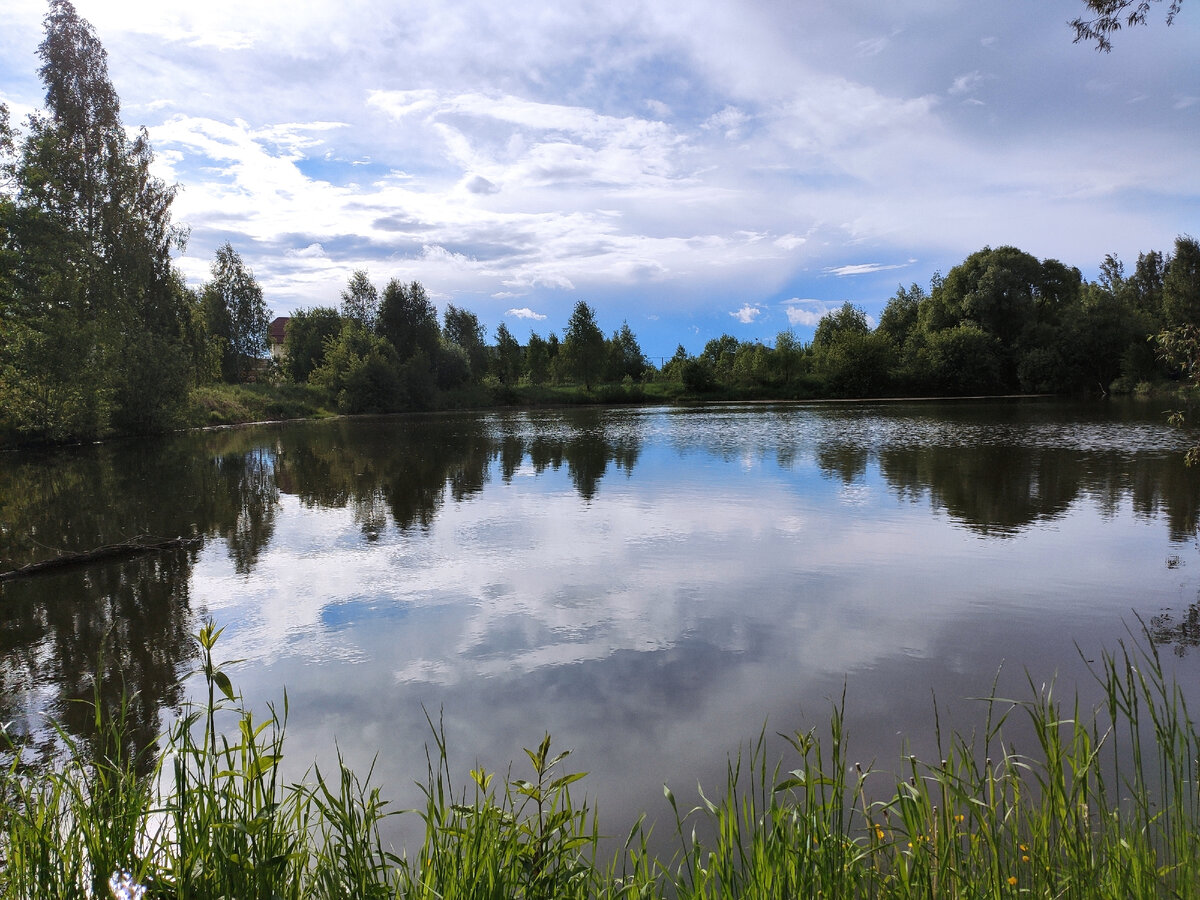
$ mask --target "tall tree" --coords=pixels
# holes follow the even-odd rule
[[[534,385],[542,385],[549,379],[551,360],[547,341],[535,332],[531,332],[526,351],[525,367],[530,383]]]
[[[417,351],[422,351],[430,362],[436,361],[440,334],[436,310],[430,301],[422,285],[416,281],[407,286],[393,277],[384,288],[375,329],[393,345],[401,361],[408,361]]]
[[[634,333],[626,320],[620,330],[614,333],[608,344],[608,378],[613,381],[622,381],[626,376],[636,381],[641,379],[647,367],[647,360]]]
[[[601,376],[603,370],[606,348],[606,343],[602,332],[596,323],[594,310],[584,301],[579,301],[576,305],[565,329],[562,349],[565,355],[570,374],[588,390]]]
[[[496,345],[496,351],[494,362],[496,375],[501,383],[510,386],[516,385],[520,376],[522,365],[522,351],[520,345],[508,329],[505,323],[501,322],[495,331]]]
[[[869,333],[870,328],[863,310],[846,301],[839,309],[822,317],[814,333],[813,346],[819,348],[831,346],[843,337],[851,335],[865,335]]]
[[[379,292],[370,281],[367,271],[359,269],[355,271],[348,281],[347,287],[341,292],[341,306],[340,311],[343,318],[357,322],[368,330],[375,329],[379,308]]]
[[[127,430],[168,425],[190,386],[190,299],[172,265],[170,253],[186,235],[171,223],[170,210],[175,190],[149,174],[153,156],[144,130],[131,140],[121,122],[118,98],[108,76],[106,53],[92,29],[67,0],[51,0],[39,53],[46,92],[45,111],[30,117],[26,136],[4,171],[16,195],[0,205],[6,244],[0,283],[8,326],[0,340],[0,412],[17,430],[55,437],[96,433],[114,424]],[[14,149],[10,135],[0,134],[0,143]]]
[[[458,347],[464,352],[469,364],[469,379],[474,382],[480,381],[486,372],[487,364],[487,354],[485,344],[485,334],[476,314],[449,303],[444,313],[444,336],[449,343]]]
[[[1189,236],[1179,236],[1162,282],[1162,309],[1164,317],[1170,326],[1190,325],[1200,327],[1200,242]]]
[[[221,372],[227,382],[247,381],[257,361],[263,357],[267,348],[267,329],[272,316],[264,301],[262,291],[253,274],[227,241],[217,250],[211,269],[213,279],[204,286],[202,303],[210,332],[223,340]]]

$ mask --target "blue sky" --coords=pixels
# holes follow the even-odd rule
[[[340,2],[76,0],[105,46],[126,125],[148,127],[161,176],[180,185],[174,216],[192,232],[179,266],[192,284],[205,279],[215,248],[228,239],[252,267],[275,314],[335,302],[349,275],[363,267],[380,287],[391,277],[422,282],[439,308],[451,302],[475,311],[490,333],[503,320],[517,336],[561,330],[577,300],[589,301],[607,333],[627,320],[650,356],[670,355],[679,342],[694,353],[722,332],[770,344],[786,328],[807,340],[820,316],[849,299],[875,318],[899,283],[924,285],[982,246],[1009,244],[1077,266],[1091,279],[1106,252],[1132,262],[1140,250],[1170,249],[1176,234],[1200,234],[1200,14],[1188,2],[1170,29],[1155,8],[1149,27],[1121,32],[1110,55],[1070,41],[1081,0],[842,0],[838,3],[730,2],[481,2],[344,0]],[[18,122],[42,101],[36,54],[45,3],[7,0],[0,11],[0,96]]]

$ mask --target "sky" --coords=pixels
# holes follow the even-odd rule
[[[1009,245],[1077,267],[1091,280],[1108,252],[1132,264],[1142,250],[1170,250],[1178,234],[1200,235],[1200,12],[1190,0],[1169,29],[1157,2],[1148,27],[1122,30],[1108,55],[1071,40],[1082,0],[842,0],[832,3],[763,0],[663,2],[384,0],[205,0],[76,0],[103,44],[126,126],[148,128],[160,177],[179,186],[173,217],[191,233],[177,264],[191,285],[206,280],[215,250],[228,240],[252,269],[275,315],[337,302],[352,272],[363,268],[380,289],[391,278],[422,283],[439,310],[451,303],[475,312],[491,337],[502,320],[516,337],[562,331],[576,302],[588,301],[607,334],[627,321],[655,363],[682,344],[693,354],[721,333],[770,345],[784,329],[807,341],[821,315],[850,300],[874,321],[899,285],[922,285],[985,246]],[[0,9],[0,96],[17,124],[43,101],[37,55],[46,3],[6,0]]]

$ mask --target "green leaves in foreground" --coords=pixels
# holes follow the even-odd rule
[[[337,774],[329,779],[315,766],[301,783],[284,784],[281,773],[287,706],[256,719],[213,656],[221,632],[208,622],[198,636],[207,702],[183,709],[152,767],[127,752],[122,710],[109,721],[97,714],[96,740],[84,744],[58,731],[66,752],[58,772],[38,772],[24,766],[19,740],[0,730],[0,898],[95,898],[145,889],[145,898],[556,898],[1008,897],[1200,898],[1200,794],[1196,791],[1200,742],[1178,686],[1167,680],[1153,646],[1121,646],[1094,669],[1103,700],[1095,711],[1059,702],[1052,687],[1030,685],[1030,700],[985,699],[986,721],[969,737],[937,734],[940,760],[929,764],[909,755],[897,774],[851,763],[843,724],[845,697],[833,707],[827,739],[810,730],[784,735],[787,758],[771,766],[765,732],[728,762],[725,789],[684,812],[670,787],[663,790],[674,815],[677,849],[668,860],[651,854],[645,814],[636,821],[609,863],[598,862],[601,839],[595,810],[570,794],[583,775],[562,770],[569,752],[552,753],[549,734],[528,755],[530,779],[473,769],[460,789],[452,781],[443,726],[429,719],[422,846],[412,858],[385,846],[380,827],[392,813],[377,788],[348,770],[339,752]]]

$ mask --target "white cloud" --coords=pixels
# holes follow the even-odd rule
[[[796,249],[804,245],[807,241],[807,237],[791,234],[786,234],[775,238],[774,244],[784,250],[788,251]]]
[[[1010,243],[1087,268],[1113,249],[1128,257],[1199,228],[1200,147],[1191,137],[1196,99],[1161,75],[1189,64],[1196,23],[1179,21],[1147,50],[1130,40],[1117,58],[1034,37],[1063,30],[1049,6],[1013,19],[980,4],[931,28],[911,3],[886,5],[864,19],[860,4],[827,4],[800,19],[763,0],[676,6],[545,4],[371,0],[180,4],[76,0],[79,11],[97,27],[128,122],[150,127],[158,174],[180,186],[175,219],[192,227],[191,253],[179,263],[189,278],[204,278],[215,245],[232,240],[280,306],[327,303],[333,272],[359,268],[422,283],[495,319],[513,296],[556,319],[578,291],[660,317],[665,345],[686,333],[690,303],[709,308],[731,296],[809,296],[828,275],[859,277],[864,296],[877,298],[889,265],[842,265],[843,259],[922,259],[921,280],[986,244]],[[36,54],[44,2],[16,0],[0,9],[0,82],[15,125],[41,101]],[[1055,74],[1033,88],[1025,74],[1041,65]],[[1019,57],[984,49],[1025,46]]]
[[[669,119],[672,115],[672,108],[665,103],[657,99],[649,98],[644,101],[644,106],[656,119],[661,120]]]
[[[296,258],[306,259],[327,258],[327,254],[321,244],[314,242],[301,249],[291,249],[285,250],[285,255]]]
[[[522,308],[513,308],[506,310],[505,315],[521,319],[540,321],[544,321],[548,316],[540,314],[527,307]]]
[[[878,272],[905,268],[911,261],[909,263],[884,265],[875,263],[846,265],[824,269],[828,273],[840,277],[874,274]]]
[[[982,84],[983,77],[978,70],[956,77],[947,92],[954,96],[972,93]]]
[[[703,123],[702,128],[720,133],[727,139],[731,140],[740,138],[743,133],[743,127],[748,120],[748,116],[741,110],[732,106],[725,106],[722,110],[712,115]]]
[[[815,327],[818,323],[830,310],[829,306],[823,301],[794,298],[784,302],[784,309],[790,326],[798,326]]]
[[[730,312],[729,315],[735,318],[743,324],[752,324],[764,312],[761,308],[748,304],[744,304],[740,309]]]

